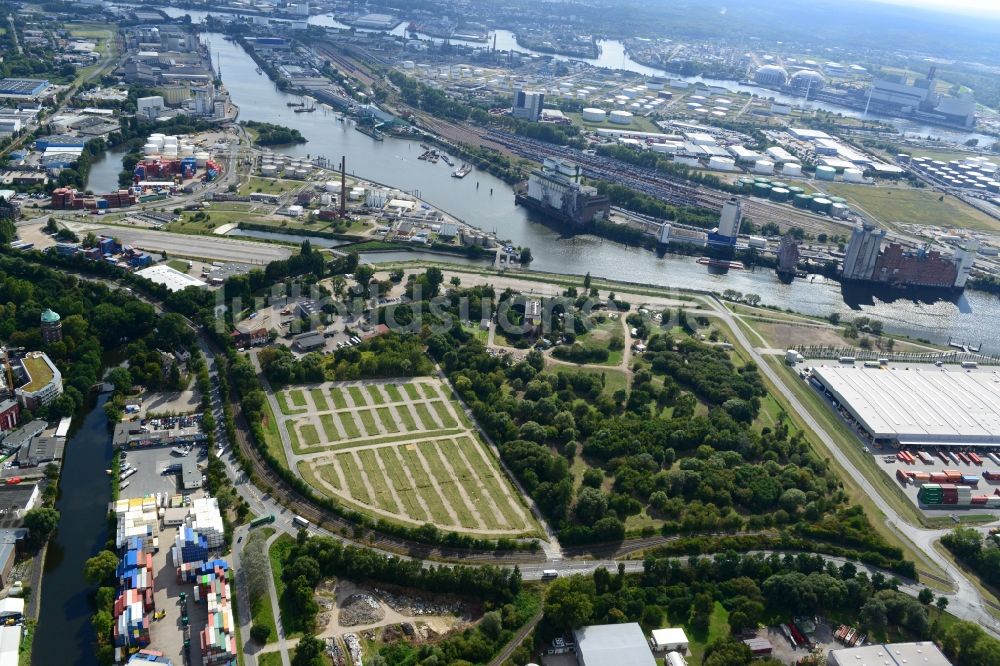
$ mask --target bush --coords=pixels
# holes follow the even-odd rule
[[[258,624],[254,624],[250,631],[251,638],[257,643],[261,645],[265,644],[270,636],[272,630],[267,626]]]

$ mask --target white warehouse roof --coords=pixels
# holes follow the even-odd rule
[[[577,647],[578,662],[582,666],[656,666],[656,661],[653,656],[650,647],[642,630],[638,623],[613,624],[599,625],[583,627],[574,631]]]
[[[956,367],[948,368],[874,369],[848,366],[814,367],[814,375],[874,438],[896,439],[904,443],[982,445],[1000,445],[1000,374],[990,370],[965,371]]]
[[[191,286],[195,286],[200,288],[208,285],[201,280],[176,270],[164,264],[153,266],[137,271],[137,275],[148,279],[157,284],[163,285],[172,292],[179,291]]]

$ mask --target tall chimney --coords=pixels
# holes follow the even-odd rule
[[[346,217],[346,200],[347,196],[346,187],[346,156],[342,156],[341,167],[341,185],[340,208],[340,213],[341,217]]]

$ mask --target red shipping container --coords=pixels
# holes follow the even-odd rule
[[[973,496],[971,499],[971,504],[976,505],[983,505],[987,503],[988,497],[986,496]]]

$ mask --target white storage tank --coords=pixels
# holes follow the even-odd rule
[[[734,159],[720,156],[713,156],[709,158],[708,168],[710,169],[724,171],[732,171],[736,169]]]
[[[272,177],[276,175],[277,171],[276,167],[272,164],[263,164],[260,169],[262,175]]]
[[[159,144],[153,143],[148,143],[144,145],[143,152],[146,156],[159,154],[160,148]]]
[[[848,217],[849,209],[847,205],[842,203],[832,203],[830,213],[831,217],[842,219]]]
[[[802,170],[801,165],[797,163],[790,162],[785,164],[782,168],[782,174],[786,176],[793,176],[797,177],[802,175]]]
[[[767,242],[765,238],[757,236],[750,236],[748,242],[749,247],[759,249],[765,249],[767,246]]]
[[[325,193],[320,195],[320,201],[321,205],[327,206],[331,204],[333,200],[332,195],[327,193]]]
[[[754,173],[765,174],[772,174],[774,171],[774,162],[767,160],[759,160],[754,164],[753,169]]]
[[[210,154],[206,151],[198,151],[194,156],[198,167],[204,167],[206,163],[210,158]]]
[[[623,125],[629,125],[632,123],[633,115],[631,112],[621,110],[611,111],[610,118],[611,123]]]
[[[333,181],[326,181],[324,188],[328,193],[336,193],[340,191],[340,183]]]
[[[849,168],[844,170],[843,179],[846,182],[855,183],[859,183],[863,182],[863,171],[856,169]]]
[[[816,168],[816,177],[818,180],[833,181],[835,178],[836,173],[836,169],[832,167],[823,165]]]

